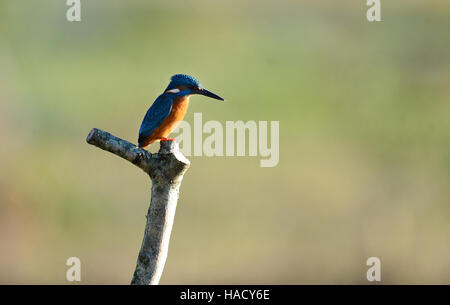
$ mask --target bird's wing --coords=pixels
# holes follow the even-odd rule
[[[161,125],[163,121],[167,118],[171,111],[173,102],[173,97],[167,94],[161,94],[155,101],[148,110],[142,122],[139,132],[139,138],[138,140],[139,146],[150,136],[157,127]]]

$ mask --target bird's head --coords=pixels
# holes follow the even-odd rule
[[[219,100],[224,101],[224,99],[217,95],[203,88],[199,81],[193,77],[185,74],[176,74],[171,77],[171,81],[166,89],[163,93],[176,94],[182,96],[186,96],[195,94],[199,94]]]

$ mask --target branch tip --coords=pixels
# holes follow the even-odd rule
[[[97,129],[95,128],[93,128],[89,133],[86,139],[86,141],[87,143],[91,143],[92,138],[93,138],[95,133]]]

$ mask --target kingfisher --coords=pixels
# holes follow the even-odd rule
[[[221,97],[205,89],[198,80],[191,76],[184,74],[177,74],[172,76],[169,85],[165,90],[154,102],[148,110],[140,126],[138,142],[138,147],[144,148],[157,141],[173,141],[174,139],[167,137],[178,125],[184,118],[187,111],[190,96],[196,94],[203,95],[217,100],[224,101]]]

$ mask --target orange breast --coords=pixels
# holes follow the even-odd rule
[[[152,134],[148,140],[149,144],[158,140],[161,138],[166,137],[173,131],[184,118],[188,108],[189,102],[189,96],[186,96],[175,99],[174,103],[173,103],[171,111],[169,115],[163,122]]]

